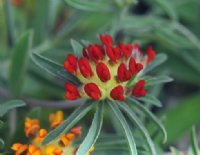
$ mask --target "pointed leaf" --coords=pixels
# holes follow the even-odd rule
[[[81,84],[80,83],[77,79],[76,77],[71,74],[68,74],[64,69],[63,65],[57,63],[52,60],[37,53],[32,53],[32,59],[34,63],[38,65],[38,66],[46,71],[52,75],[56,77],[60,77],[66,79],[68,81],[72,82],[77,85]]]
[[[173,81],[173,79],[167,76],[158,76],[156,77],[147,77],[145,78],[146,84],[145,86],[148,87],[149,86],[153,86],[158,84],[167,83]]]
[[[28,63],[29,54],[32,44],[33,33],[32,31],[28,31],[21,36],[16,44],[15,48],[14,49],[13,54],[11,58],[10,73],[9,77],[10,83],[10,87],[12,92],[15,97],[18,97],[20,94],[22,88],[25,75]]]
[[[145,95],[147,96],[136,98],[139,100],[145,102],[145,103],[154,105],[158,107],[162,107],[162,105],[160,101],[155,97],[151,95]]]
[[[163,63],[167,60],[167,58],[166,54],[157,54],[155,58],[147,67],[148,68],[145,68],[142,72],[143,75],[147,74],[149,72],[155,68],[156,67]]]
[[[115,114],[116,118],[118,119],[120,124],[121,124],[126,136],[130,150],[131,155],[136,155],[138,154],[137,151],[135,142],[132,131],[131,130],[125,118],[121,112],[116,104],[116,103],[110,101],[108,104],[109,104],[109,106],[114,114]]]
[[[163,143],[166,142],[167,138],[167,133],[164,126],[163,125],[157,117],[150,111],[139,102],[136,100],[132,98],[128,98],[127,101],[127,102],[131,103],[131,105],[136,107],[146,114],[148,117],[149,118],[155,123],[162,132],[163,136]]]
[[[89,101],[87,102],[82,105],[71,114],[62,124],[55,129],[50,132],[49,133],[45,138],[43,141],[43,144],[47,144],[62,134],[69,131],[74,125],[88,113],[91,109],[93,105],[92,101]]]
[[[80,57],[82,56],[82,53],[83,47],[80,43],[75,40],[71,39],[71,43],[73,50],[73,51],[75,55],[75,56]]]
[[[97,140],[97,138],[98,138],[102,127],[103,119],[103,112],[104,104],[103,102],[99,102],[97,107],[96,112],[93,119],[92,124],[89,130],[87,135],[77,151],[76,155],[80,155],[87,154],[90,148],[94,145]]]
[[[191,130],[191,135],[190,136],[192,149],[193,155],[198,155],[198,149],[199,151],[198,146],[198,144],[196,132],[194,125]]]
[[[133,122],[133,123],[137,125],[140,131],[143,135],[145,140],[148,145],[149,148],[152,155],[157,155],[155,147],[153,142],[148,132],[142,123],[133,111],[128,107],[126,103],[121,103],[121,102],[119,103],[118,101],[118,106],[128,115]]]
[[[2,104],[0,104],[0,117],[4,116],[9,110],[19,107],[21,107],[27,105],[23,102],[25,101],[19,100],[10,100],[12,101],[8,101]]]
[[[4,126],[4,122],[0,120],[0,129]]]

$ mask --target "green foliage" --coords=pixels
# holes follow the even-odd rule
[[[191,140],[192,151],[194,155],[198,155],[199,150],[198,145],[197,137],[195,127],[193,126],[191,130],[191,134],[190,138]]]
[[[75,40],[71,39],[71,43],[73,50],[74,54],[79,57],[82,56],[82,51],[83,47],[80,43]]]
[[[130,118],[138,127],[140,131],[143,134],[144,138],[144,142],[145,140],[148,145],[150,152],[152,155],[156,155],[156,150],[154,146],[154,144],[148,132],[142,123],[138,118],[134,112],[135,111],[133,111],[129,108],[130,107],[125,104],[127,103],[118,103],[118,105],[123,111],[127,113],[127,114]]]
[[[131,131],[130,127],[127,122],[125,118],[117,106],[114,102],[109,102],[108,104],[112,111],[115,115],[122,127],[124,131],[127,141],[129,146],[130,152],[131,155],[137,155],[138,153],[137,151],[135,142],[132,131]]]
[[[11,60],[10,71],[10,87],[13,94],[13,96],[19,96],[23,85],[22,81],[23,83],[24,78],[28,63],[28,59],[29,57],[32,40],[32,38],[33,32],[29,31],[22,35],[18,42],[17,42],[15,47],[13,53]]]
[[[96,104],[98,104],[97,107],[96,112],[93,119],[92,123],[87,135],[77,151],[77,155],[87,154],[87,153],[92,146],[94,146],[96,141],[99,136],[102,126],[103,122],[103,115],[104,103],[102,102],[98,103]]]
[[[145,0],[141,1],[129,0],[111,0],[113,1],[99,0],[92,1],[86,0],[68,0],[62,1],[48,0],[36,1],[32,0],[24,1],[23,5],[19,6],[14,6],[9,0],[5,0],[0,3],[0,79],[0,99],[3,104],[0,104],[0,115],[3,116],[4,128],[0,129],[0,134],[9,137],[5,141],[6,145],[9,145],[10,136],[8,130],[8,120],[7,115],[3,115],[10,109],[25,105],[21,100],[8,101],[9,105],[4,107],[4,101],[9,99],[21,97],[29,102],[34,106],[35,100],[39,106],[42,102],[46,103],[63,100],[64,92],[63,84],[67,81],[71,82],[78,86],[80,85],[80,81],[63,69],[63,62],[66,56],[66,53],[73,52],[77,55],[81,54],[81,48],[87,46],[92,42],[96,42],[96,36],[100,33],[111,33],[116,43],[119,41],[131,42],[136,41],[140,43],[142,47],[151,44],[155,47],[157,54],[156,59],[145,70],[140,76],[145,75],[146,88],[150,93],[156,87],[163,87],[162,83],[167,83],[173,80],[167,76],[169,75],[173,77],[174,81],[170,87],[176,88],[176,93],[172,94],[169,89],[164,87],[164,91],[160,91],[158,97],[165,105],[159,115],[165,117],[164,121],[168,135],[167,147],[173,143],[186,131],[190,129],[192,125],[197,124],[197,128],[200,121],[199,116],[199,94],[194,95],[193,93],[199,90],[200,82],[200,70],[199,66],[200,58],[200,37],[199,9],[200,4],[198,0]],[[152,143],[141,124],[146,123],[146,117],[150,122],[149,133],[158,131],[151,131],[152,123],[161,132],[166,142],[166,132],[160,120],[156,117],[157,113],[153,114],[150,109],[154,106],[156,113],[161,105],[160,101],[152,94],[139,99],[131,98],[125,100],[133,113],[124,115],[121,111],[123,107],[113,105],[121,114],[125,120],[128,115],[131,122],[127,121],[123,125],[127,127],[125,132],[131,135],[129,145],[133,145],[133,138],[137,146],[131,150],[137,149],[138,154],[150,154],[155,153],[149,145],[149,149],[141,148],[135,134],[142,130],[145,138],[140,139],[148,144]],[[117,145],[113,144],[106,147],[105,145],[98,148],[99,143],[94,134],[96,132],[101,132],[96,130],[95,132],[89,132],[81,148],[87,148],[85,151],[96,142],[94,154],[114,154],[126,155],[130,150],[126,148],[127,142],[122,135],[116,141]],[[92,108],[89,103],[73,113],[74,118],[70,117],[61,125],[60,129],[52,131],[46,140],[48,142],[57,137],[63,132],[67,131],[81,119],[84,125],[87,119],[82,119]],[[23,120],[30,109],[29,108],[20,108],[19,119]],[[18,125],[17,135],[13,137],[14,141],[22,135],[23,125]],[[113,130],[109,125],[102,129],[102,133]],[[99,125],[94,119],[90,129],[92,130]],[[134,123],[134,114],[142,119]],[[195,153],[195,141],[191,142]],[[89,41],[76,42],[77,39],[82,40],[84,39]],[[114,123],[119,123],[119,119],[113,119]],[[133,81],[127,84],[134,85],[137,81]],[[165,61],[161,68],[156,67]],[[109,119],[105,116],[104,123]],[[86,144],[88,137],[91,142]],[[48,112],[42,114],[47,117]],[[139,121],[139,127],[135,126]],[[195,138],[194,132],[192,132],[193,138]],[[108,140],[102,140],[105,144]],[[187,93],[182,94],[186,89]],[[151,76],[146,76],[147,72]],[[155,140],[153,135],[151,140]],[[103,114],[107,115],[106,110]],[[168,106],[172,104],[172,108]],[[0,127],[2,123],[0,120]]]
[[[91,101],[89,101],[87,102],[74,111],[61,125],[54,130],[51,131],[46,137],[43,141],[43,144],[46,144],[50,142],[54,139],[56,138],[63,133],[67,132],[68,131],[75,125],[76,125],[76,123],[86,115],[91,109],[93,105],[92,103],[94,102]]]
[[[14,108],[21,107],[25,106],[26,105],[23,101],[19,100],[10,100],[12,101],[8,101],[4,103],[0,104],[0,117],[4,116],[8,111]]]

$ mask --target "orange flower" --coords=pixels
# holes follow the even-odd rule
[[[27,149],[27,145],[25,145],[18,143],[16,143],[12,145],[11,149],[15,151],[15,155],[20,155],[26,151]]]
[[[42,152],[40,148],[32,144],[30,144],[28,148],[28,150],[27,155],[42,155]]]
[[[40,129],[37,137],[35,137],[33,141],[36,142],[41,143],[47,134],[48,133],[46,129]]]
[[[62,123],[64,119],[63,118],[63,112],[62,111],[58,111],[58,112],[55,113],[57,114],[51,114],[49,117],[49,121],[51,124],[51,128],[54,129]]]
[[[27,137],[31,137],[35,136],[38,131],[40,128],[40,123],[38,119],[34,119],[26,118],[25,123],[25,133]]]
[[[45,150],[45,154],[48,155],[61,155],[63,152],[63,150],[58,148],[54,146],[47,146]]]

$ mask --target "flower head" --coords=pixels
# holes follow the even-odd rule
[[[140,79],[140,74],[147,65],[152,62],[156,55],[154,50],[150,46],[147,50],[146,54],[142,54],[142,53],[138,44],[125,44],[119,41],[118,45],[114,45],[112,37],[109,35],[100,35],[100,39],[103,44],[91,44],[86,48],[82,49],[83,57],[79,58],[71,54],[67,55],[64,65],[67,72],[76,76],[82,83],[82,85],[78,87],[70,83],[66,83],[66,95],[65,95],[68,100],[74,100],[80,97],[84,97],[89,98],[96,100],[101,100],[107,98],[112,100],[116,100],[123,101],[128,96],[132,95],[136,97],[141,97],[146,95],[145,85],[145,81]],[[127,85],[130,79],[134,79],[135,83],[131,86]]]

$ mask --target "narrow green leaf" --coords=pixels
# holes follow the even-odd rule
[[[7,31],[7,34],[8,44],[11,48],[14,44],[16,35],[15,34],[15,27],[16,29],[15,25],[13,13],[13,8],[11,4],[11,1],[7,0],[8,1],[2,1],[5,13],[6,21],[5,19]]]
[[[156,77],[149,77],[145,78],[146,84],[145,86],[148,87],[149,86],[153,86],[158,84],[167,83],[173,81],[173,79],[167,76],[158,76]]]
[[[154,58],[153,62],[152,62],[147,66],[148,67],[144,69],[142,73],[143,75],[146,74],[152,70],[156,67],[163,63],[167,60],[167,58],[166,54],[158,54],[157,56],[156,54],[155,60]]]
[[[62,124],[55,129],[50,132],[49,133],[45,138],[43,141],[43,144],[47,144],[56,138],[63,133],[68,132],[68,130],[69,130],[81,119],[90,111],[94,103],[91,103],[93,102],[89,100],[89,101],[85,103],[82,105],[71,114]]]
[[[163,125],[157,117],[145,107],[140,103],[136,100],[132,98],[128,98],[127,101],[127,102],[131,103],[131,105],[136,107],[146,114],[148,117],[149,118],[155,123],[162,132],[163,136],[163,143],[166,142],[167,138],[167,133],[164,126]]]
[[[94,2],[83,0],[85,1],[81,0],[65,0],[66,2],[67,3],[72,6],[78,9],[89,11],[111,11],[112,7],[111,9],[111,6],[108,5],[109,3],[96,2],[92,1]]]
[[[4,126],[4,122],[0,120],[0,129]]]
[[[5,144],[4,142],[0,137],[0,150],[4,148]]]
[[[198,145],[196,131],[194,125],[191,130],[191,135],[190,136],[192,149],[193,155],[198,155]]]
[[[200,102],[200,93],[198,93],[196,94],[191,96],[184,99],[179,102],[174,101],[173,104],[177,103],[176,104],[176,106],[170,108],[165,110],[166,111],[162,111],[161,116],[164,114],[166,118],[164,123],[168,134],[168,138],[167,142],[165,146],[166,147],[170,145],[178,138],[183,134],[190,129],[192,125],[200,123],[199,111],[200,107],[199,100]]]
[[[131,130],[125,118],[121,112],[116,104],[116,103],[110,101],[108,104],[109,104],[109,106],[114,114],[115,114],[116,118],[118,119],[120,124],[121,124],[126,136],[130,150],[131,155],[136,155],[138,154],[137,151],[135,142],[132,131]]]
[[[12,92],[15,97],[19,96],[22,88],[25,75],[28,63],[28,61],[30,49],[32,45],[33,32],[31,31],[27,31],[29,32],[24,33],[20,38],[16,44],[16,46],[15,46],[11,60],[10,71],[10,87]]]
[[[167,14],[168,16],[174,20],[177,20],[178,17],[175,9],[172,4],[169,3],[171,2],[164,0],[151,0],[153,1],[159,5]]]
[[[77,151],[76,155],[80,155],[87,154],[90,148],[94,145],[97,140],[97,138],[98,138],[102,127],[103,119],[103,112],[104,104],[103,102],[99,102],[97,106],[96,112],[93,119],[92,124],[89,130],[87,135]]]
[[[158,107],[162,107],[162,105],[160,101],[155,97],[151,95],[146,95],[146,96],[138,98],[137,99],[144,102],[148,104],[150,104],[154,105]]]
[[[8,101],[2,104],[0,104],[0,117],[4,116],[9,110],[19,107],[25,106],[26,104],[21,100],[10,100],[12,101]]]
[[[76,77],[71,74],[69,74],[65,71],[63,66],[62,65],[57,63],[52,60],[45,57],[37,53],[32,53],[32,59],[34,63],[38,65],[38,66],[46,71],[52,75],[56,77],[60,77],[66,79],[66,80],[74,83],[75,84],[79,85],[80,83]]]
[[[143,135],[152,155],[156,155],[157,154],[156,151],[154,144],[148,132],[142,123],[136,115],[127,105],[127,104],[121,102],[119,103],[119,102],[117,103],[120,108],[127,114],[134,123],[135,124],[137,125],[140,131]]]
[[[74,54],[78,57],[81,57],[82,55],[82,51],[83,47],[80,43],[75,40],[71,39],[71,43],[73,50]]]

